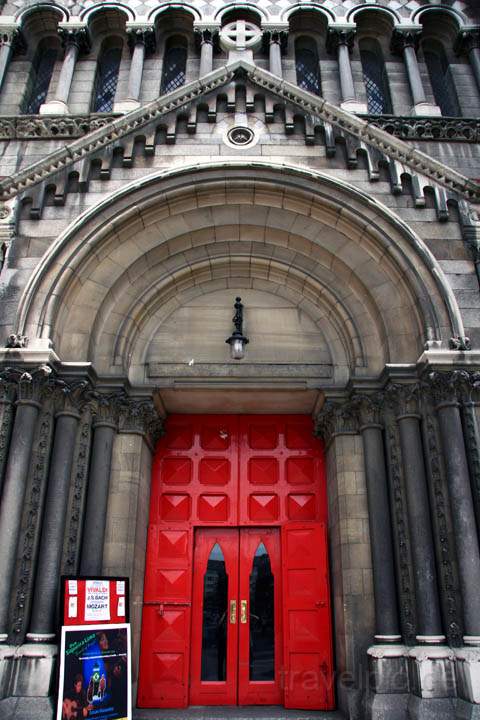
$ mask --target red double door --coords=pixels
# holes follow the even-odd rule
[[[138,702],[139,707],[184,707],[188,705],[283,704],[288,708],[333,709],[333,673],[326,531],[326,494],[323,445],[313,436],[311,419],[304,416],[196,416],[169,416],[165,435],[158,444],[153,467],[143,609]]]

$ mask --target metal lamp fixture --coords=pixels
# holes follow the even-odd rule
[[[235,314],[232,320],[235,327],[235,329],[231,336],[224,341],[230,345],[231,354],[231,358],[235,360],[240,360],[244,358],[246,344],[249,344],[249,339],[243,335],[243,305],[240,297],[236,297],[234,306],[235,310]]]

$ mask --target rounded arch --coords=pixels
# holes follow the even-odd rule
[[[23,27],[26,19],[35,14],[45,12],[43,13],[52,14],[57,16],[57,22],[67,22],[70,17],[69,10],[53,2],[51,3],[41,3],[19,10],[15,16],[21,28]]]
[[[331,24],[335,23],[336,17],[334,13],[330,9],[323,6],[320,6],[313,2],[307,2],[303,3],[295,3],[283,11],[281,17],[283,21],[290,21],[291,16],[298,12],[307,11],[314,12],[322,16],[322,20],[326,20],[327,24]]]
[[[400,23],[401,19],[395,11],[388,7],[382,5],[370,4],[366,4],[359,7],[358,6],[349,11],[347,15],[347,20],[350,22],[357,22],[357,17],[367,12],[371,13],[375,13],[384,18],[387,17],[392,24],[392,26]]]
[[[193,22],[201,20],[201,14],[194,6],[188,3],[180,2],[174,3],[161,3],[153,10],[149,13],[148,17],[149,21],[154,23],[165,13],[171,11],[181,11],[191,16]]]
[[[237,12],[244,11],[251,13],[260,18],[262,22],[270,20],[266,11],[258,5],[247,2],[231,2],[226,4],[217,11],[214,17],[217,22],[223,23],[224,16],[233,11]]]
[[[113,13],[125,16],[124,22],[135,20],[135,13],[128,5],[121,3],[106,2],[104,3],[98,3],[87,8],[80,14],[81,19],[89,26],[91,25],[97,15],[101,13]]]
[[[453,19],[459,30],[465,26],[466,22],[465,16],[461,12],[454,8],[443,5],[433,5],[435,6],[421,7],[414,11],[412,15],[412,21],[416,24],[421,25],[425,16],[432,13],[443,14]]]
[[[90,360],[104,373],[129,374],[137,383],[153,337],[179,295],[226,280],[228,284],[261,282],[298,300],[326,338],[341,380],[345,381],[350,373],[372,376],[381,372],[386,362],[415,362],[426,341],[447,339],[464,331],[456,301],[437,262],[421,239],[387,208],[352,187],[319,172],[257,162],[249,164],[246,176],[244,163],[217,163],[161,172],[125,187],[79,217],[54,243],[33,274],[21,299],[17,329],[34,340],[52,341],[62,359]]]

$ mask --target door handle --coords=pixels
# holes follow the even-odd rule
[[[230,603],[230,623],[235,625],[236,621],[236,613],[237,609],[236,600],[231,600]]]
[[[241,600],[240,607],[240,620],[241,624],[246,624],[247,622],[247,600]]]

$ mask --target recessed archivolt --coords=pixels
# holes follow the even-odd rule
[[[324,318],[323,332],[333,340],[338,362],[374,373],[381,362],[414,362],[426,341],[464,333],[457,305],[438,264],[421,240],[387,209],[345,184],[319,174],[282,166],[281,171],[256,162],[247,167],[220,164],[171,172],[130,185],[85,213],[59,238],[35,272],[22,299],[18,328],[33,338],[51,338],[62,359],[88,359],[122,370],[144,357],[157,320],[151,320],[167,297],[189,289],[187,285],[214,280],[216,271],[225,274],[225,258],[229,257],[230,274],[239,265],[249,265],[251,281],[263,279],[284,287],[293,287],[310,306],[311,317]],[[100,360],[99,348],[109,347]]]

